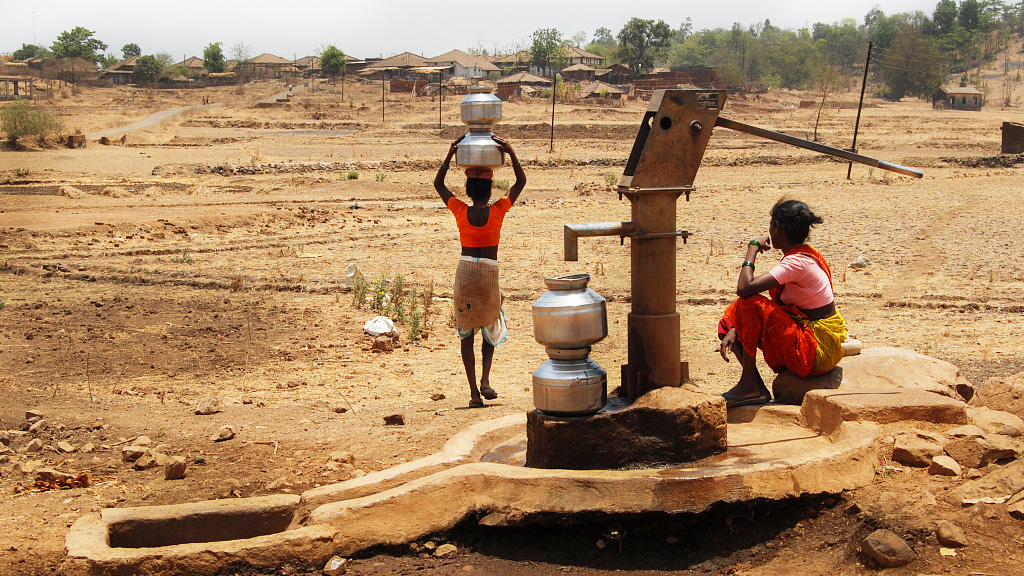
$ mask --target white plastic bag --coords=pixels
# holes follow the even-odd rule
[[[360,270],[356,263],[352,262],[348,265],[345,277],[342,280],[342,285],[347,288],[351,288],[355,285],[356,278],[362,275]]]
[[[377,316],[367,322],[364,326],[364,331],[368,334],[375,337],[396,332],[396,327],[392,320],[386,317],[381,316]]]

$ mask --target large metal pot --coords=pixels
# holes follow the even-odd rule
[[[501,100],[489,91],[487,87],[475,86],[469,89],[470,93],[463,98],[460,103],[462,121],[466,124],[473,125],[493,125],[501,120]]]
[[[607,402],[607,372],[588,356],[589,348],[573,350],[556,349],[548,347],[547,351],[550,358],[533,372],[533,392],[534,404],[537,409],[548,414],[569,416],[593,414],[599,411]]]
[[[470,131],[464,138],[459,141],[456,152],[456,163],[462,167],[498,168],[504,164],[504,153],[493,139],[493,134],[489,132],[482,132]]]
[[[538,343],[549,347],[564,349],[575,349],[584,348],[603,339],[608,334],[607,323],[606,301],[602,296],[587,287],[590,278],[589,274],[576,274],[555,278],[548,278],[543,281],[548,289],[533,305],[534,336]]]

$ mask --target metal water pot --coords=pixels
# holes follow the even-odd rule
[[[532,373],[534,406],[542,412],[554,415],[575,416],[597,413],[607,403],[607,375],[605,370],[588,356],[589,348],[570,350],[550,348],[546,349],[550,358]]]
[[[548,278],[543,281],[548,289],[533,305],[534,336],[538,343],[552,348],[565,349],[575,349],[584,348],[603,339],[608,334],[606,303],[605,299],[587,286],[590,278],[589,274],[576,274],[555,278]]]
[[[501,120],[501,100],[489,91],[491,90],[483,86],[474,86],[469,89],[469,93],[460,101],[461,117],[463,122],[469,126],[480,125],[492,126]]]
[[[456,151],[456,163],[462,167],[498,168],[504,164],[504,153],[493,139],[493,133],[487,132],[470,131],[459,141]]]

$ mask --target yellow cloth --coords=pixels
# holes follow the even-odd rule
[[[812,329],[816,341],[818,345],[816,350],[813,374],[825,374],[834,368],[843,357],[843,350],[841,344],[846,340],[848,336],[844,319],[837,311],[835,315],[820,320],[798,319],[804,324]]]

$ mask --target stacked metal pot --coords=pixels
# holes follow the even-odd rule
[[[489,88],[482,86],[474,86],[469,89],[469,94],[463,98],[460,104],[462,121],[469,127],[469,132],[459,141],[456,152],[456,163],[463,168],[486,168],[493,169],[504,165],[504,154],[493,139],[493,128],[501,119],[501,100],[491,93]]]
[[[544,346],[549,359],[533,372],[533,394],[535,407],[543,412],[555,415],[586,415],[599,411],[607,402],[607,375],[605,370],[589,357],[590,346],[607,336],[607,312],[605,299],[587,286],[590,277],[587,273],[544,279],[547,290],[533,305],[534,336],[537,341]]]

